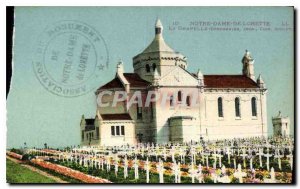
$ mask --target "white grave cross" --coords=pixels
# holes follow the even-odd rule
[[[263,150],[262,148],[259,148],[259,153],[255,154],[259,156],[259,159],[260,167],[262,167],[262,155],[264,155]]]
[[[137,157],[135,157],[134,164],[134,165],[135,179],[139,179],[138,166],[138,162]]]
[[[269,170],[269,158],[272,157],[272,154],[269,154],[269,148],[267,148],[267,153],[263,155],[267,158],[267,163],[266,161],[267,167],[268,172]]]
[[[148,157],[145,164],[146,176],[146,183],[149,183],[149,175],[150,165],[148,159]]]
[[[243,177],[246,177],[247,174],[244,172],[242,172],[241,167],[240,163],[239,165],[238,163],[238,170],[234,173],[234,177],[235,177],[239,179],[239,183],[243,183]]]
[[[274,157],[275,158],[277,158],[278,162],[278,166],[280,170],[282,170],[281,163],[281,158],[284,157],[284,156],[280,154],[280,150],[278,149],[277,148],[277,152]]]
[[[247,155],[246,153],[246,149],[244,147],[243,149],[243,154],[239,155],[243,158],[243,167],[246,168],[246,159],[245,159]]]
[[[228,162],[229,166],[231,162],[230,159],[231,156],[230,155],[232,154],[229,147],[228,147],[226,152],[228,160]]]

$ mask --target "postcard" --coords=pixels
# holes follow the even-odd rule
[[[267,183],[295,184],[294,122],[294,80],[295,76],[294,43],[294,7],[245,7],[14,7],[11,22],[12,59],[12,70],[7,101],[7,134],[6,167],[7,183],[14,184],[50,183],[155,184],[236,184]]]

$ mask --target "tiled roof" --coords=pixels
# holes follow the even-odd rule
[[[99,88],[98,89],[98,90],[103,89],[119,88],[123,88],[123,86],[120,80],[116,77],[114,79],[104,85]]]
[[[204,75],[204,80],[205,88],[259,88],[259,87],[256,83],[256,82],[249,78],[243,75]]]
[[[145,87],[149,85],[150,83],[140,78],[138,74],[134,73],[124,73],[124,76],[130,84],[130,87]],[[104,89],[119,88],[123,88],[123,86],[119,78],[117,77],[114,78],[114,79],[102,86],[97,90]]]
[[[125,114],[101,114],[101,116],[103,119],[104,120],[132,120],[132,119],[128,113],[123,113]]]
[[[151,84],[149,83],[151,82],[146,81],[141,78],[140,77],[138,74],[134,73],[124,73],[124,75],[127,80],[130,84],[130,87],[145,87]]]
[[[204,78],[205,88],[256,88],[260,87],[256,84],[256,82],[249,78],[243,75],[204,75]],[[143,88],[151,84],[148,82],[140,78],[138,74],[134,73],[124,73],[124,76],[130,84],[130,87],[136,87]],[[115,77],[114,79],[99,88],[98,90],[103,89],[119,88],[123,88],[123,86],[119,78]],[[196,78],[196,74],[191,74],[194,75]]]

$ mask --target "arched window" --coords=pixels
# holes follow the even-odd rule
[[[190,100],[190,96],[187,96],[186,101],[187,106],[190,106],[191,104]]]
[[[150,104],[151,111],[150,109],[151,113],[151,118],[154,118],[154,106],[152,101]]]
[[[155,71],[156,67],[156,66],[155,62],[152,66],[153,71]]]
[[[119,137],[120,133],[120,126],[116,126],[116,135],[118,135]]]
[[[235,99],[235,113],[236,117],[241,117],[240,108],[240,100],[237,96]]]
[[[150,68],[149,64],[146,64],[146,71],[147,73],[150,72]]]
[[[178,91],[178,102],[181,102],[182,100],[182,92],[180,91]]]
[[[252,116],[255,116],[256,118],[257,114],[257,105],[256,98],[254,97],[252,97],[251,102],[252,112]]]
[[[223,117],[223,106],[222,99],[220,96],[218,99],[218,115],[219,117]]]
[[[173,107],[174,106],[173,97],[174,96],[170,96],[170,107]]]

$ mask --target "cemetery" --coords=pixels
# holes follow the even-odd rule
[[[13,150],[7,151],[7,155],[13,158],[20,159],[39,168],[48,169],[55,172],[81,181],[85,183],[174,183],[180,184],[193,183],[288,183],[293,183],[294,142],[293,138],[260,138],[256,137],[242,139],[206,141],[202,140],[196,142],[192,141],[187,143],[177,144],[168,143],[164,144],[144,143],[140,143],[136,145],[110,146],[68,147],[63,149],[53,149],[46,146],[42,149],[38,148],[25,148],[17,151]]]

